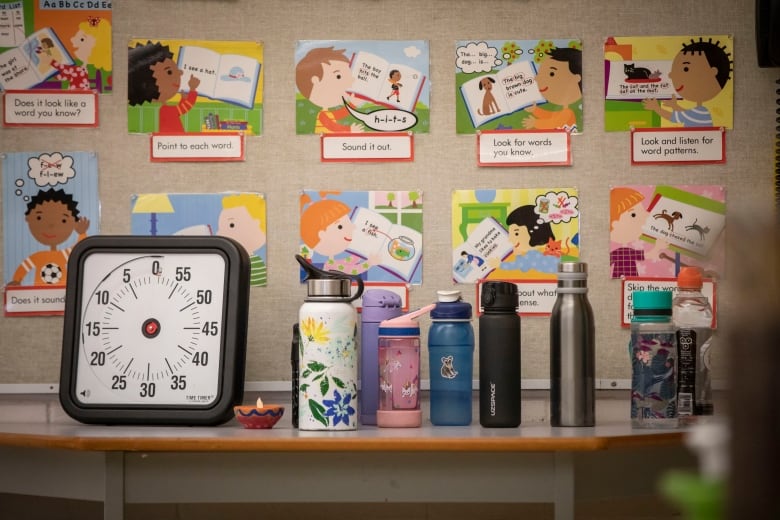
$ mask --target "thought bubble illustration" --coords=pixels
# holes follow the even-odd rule
[[[489,72],[495,67],[500,65],[504,62],[498,57],[498,49],[489,46],[484,42],[471,42],[465,46],[458,47],[456,51],[456,66],[466,73]]]
[[[344,104],[352,116],[361,121],[367,128],[377,131],[390,132],[406,130],[413,127],[417,122],[417,116],[410,112],[398,109],[380,109],[365,113],[360,112],[354,109],[344,99]]]
[[[57,152],[50,154],[42,154],[39,156],[28,159],[28,177],[34,180],[37,185],[42,187],[47,186],[53,186],[66,183],[70,179],[75,177],[76,173],[73,167],[73,158],[70,156],[64,156]]]
[[[579,216],[578,206],[578,198],[563,191],[557,193],[553,192],[549,192],[536,198],[535,205],[535,211],[544,222],[560,223],[562,222],[566,223]]]

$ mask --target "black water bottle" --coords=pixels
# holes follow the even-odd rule
[[[489,281],[482,284],[481,301],[484,310],[479,319],[479,382],[480,424],[484,427],[517,427],[521,422],[521,380],[520,375],[521,353],[520,318],[517,312],[518,299],[516,284],[498,281]]]

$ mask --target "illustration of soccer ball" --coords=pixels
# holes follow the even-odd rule
[[[41,278],[45,283],[50,284],[56,284],[61,280],[63,275],[62,270],[57,264],[47,263],[42,269],[40,274]]]

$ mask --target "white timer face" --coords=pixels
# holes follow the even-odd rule
[[[224,257],[217,253],[191,253],[140,254],[95,252],[85,258],[81,272],[82,288],[78,356],[74,396],[82,405],[125,404],[207,407],[219,399],[224,313],[224,293],[227,265]]]

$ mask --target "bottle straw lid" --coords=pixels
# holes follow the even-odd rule
[[[397,335],[399,332],[402,335],[409,335],[409,333],[419,333],[419,324],[416,320],[423,315],[428,313],[435,308],[436,304],[430,304],[415,311],[387,320],[380,321],[379,330],[379,334]]]

